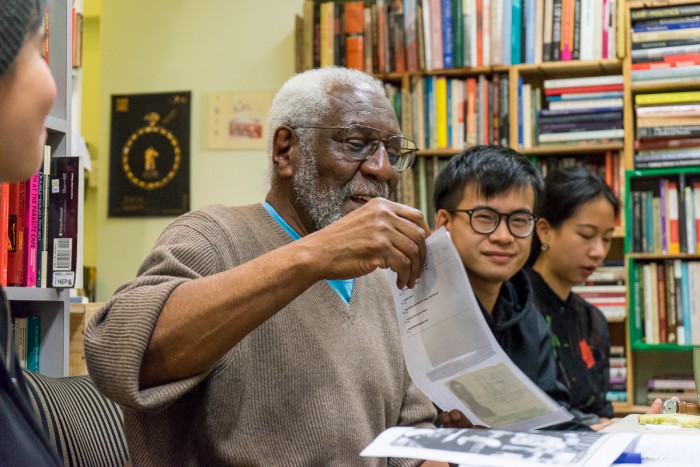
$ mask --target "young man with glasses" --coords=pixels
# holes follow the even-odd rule
[[[465,267],[469,280],[487,323],[503,350],[526,375],[556,401],[568,408],[569,394],[558,381],[549,328],[534,306],[531,285],[522,269],[528,257],[536,220],[533,213],[536,202],[543,192],[543,182],[540,174],[526,158],[510,148],[495,146],[477,146],[453,156],[436,179],[434,193],[437,228],[444,226],[448,231]],[[440,421],[447,426],[461,426],[467,420],[460,411],[440,413]],[[574,423],[556,426],[560,429],[586,429],[580,423]]]
[[[138,276],[119,289],[85,331],[86,358],[92,378],[107,395],[123,405],[130,453],[136,465],[387,465],[386,459],[359,457],[359,453],[384,429],[397,425],[431,427],[436,415],[433,405],[412,383],[406,370],[390,291],[380,268],[390,268],[398,273],[397,286],[413,286],[421,271],[429,229],[418,210],[387,200],[397,184],[397,172],[411,167],[417,149],[414,143],[401,136],[398,121],[379,81],[359,71],[332,67],[304,72],[291,78],[277,93],[270,110],[268,148],[271,161],[271,186],[264,203],[240,207],[210,206],[182,216],[167,227],[140,269]],[[420,461],[390,458],[388,465],[420,465]]]

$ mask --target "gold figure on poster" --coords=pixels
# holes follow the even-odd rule
[[[150,112],[143,119],[148,123],[134,132],[128,139],[122,150],[122,169],[131,183],[143,189],[152,190],[161,188],[173,179],[177,173],[181,162],[181,149],[177,138],[167,129],[158,125],[161,116],[156,112]],[[156,159],[163,150],[173,151],[173,162],[167,174],[161,178],[156,165]],[[135,144],[141,138],[146,138],[154,144],[164,139],[168,142],[158,150],[150,144],[144,151],[141,159],[137,154],[132,154]],[[141,177],[137,175],[131,161],[133,156],[144,161]]]

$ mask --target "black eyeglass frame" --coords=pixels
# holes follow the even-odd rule
[[[446,211],[454,213],[460,212],[468,214],[470,227],[478,234],[488,235],[497,230],[501,223],[502,218],[506,217],[506,225],[510,234],[517,238],[522,238],[522,239],[530,237],[534,232],[536,223],[538,219],[535,215],[528,211],[523,210],[519,210],[508,213],[502,213],[490,207],[477,207],[479,208],[467,209],[450,209]],[[493,227],[485,231],[481,231],[475,228],[472,218],[475,211],[487,211],[496,214],[497,220]],[[524,214],[530,217],[530,231],[526,234],[523,235],[514,233],[511,227],[510,220],[513,215]]]
[[[366,161],[374,154],[379,147],[380,141],[384,146],[390,158],[395,158],[396,162],[391,164],[392,168],[398,172],[402,172],[411,168],[414,162],[419,149],[416,143],[412,140],[398,134],[392,134],[384,130],[361,124],[353,124],[346,126],[315,126],[307,125],[291,127],[293,129],[317,129],[344,130],[342,143],[343,153],[352,160],[361,161]],[[367,156],[359,157],[355,154],[346,151],[346,144],[347,134],[350,129],[355,127],[367,129],[383,133],[387,133],[391,136],[370,140],[366,145],[374,145],[373,149]],[[393,138],[406,141],[413,145],[415,149],[410,149],[397,155],[392,155],[389,153],[390,147],[386,144]],[[401,164],[402,168],[397,168],[398,162],[408,154],[408,162]]]

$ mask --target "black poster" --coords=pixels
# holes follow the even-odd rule
[[[109,188],[109,217],[177,216],[189,211],[190,167],[190,118],[191,92],[173,92],[169,93],[122,95],[112,95]]]

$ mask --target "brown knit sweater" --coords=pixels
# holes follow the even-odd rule
[[[142,265],[138,277],[118,289],[85,332],[85,351],[91,376],[106,395],[125,406],[125,421],[130,453],[135,465],[299,465],[318,466],[341,465],[386,465],[387,459],[361,458],[358,453],[383,430],[394,425],[432,426],[435,414],[432,404],[412,383],[405,368],[391,295],[380,271],[357,279],[350,302],[346,304],[324,280],[314,285],[234,347],[207,372],[192,378],[141,391],[138,387],[139,368],[157,317],[170,292],[181,282],[227,270],[292,241],[289,236],[260,205],[232,208],[216,205],[179,217],[165,230]],[[406,459],[389,459],[388,465],[415,465],[420,462]]]

